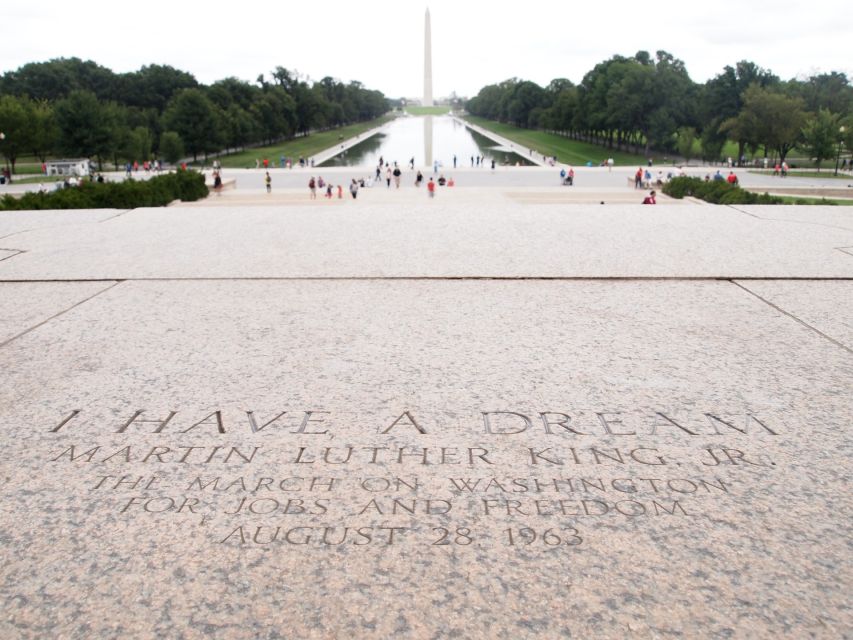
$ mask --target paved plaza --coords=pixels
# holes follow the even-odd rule
[[[852,634],[850,553],[850,467],[853,394],[853,217],[848,207],[719,206],[663,200],[658,207],[636,205],[638,193],[590,169],[572,189],[554,186],[553,169],[459,173],[459,185],[429,200],[422,189],[363,189],[357,199],[310,202],[303,183],[309,172],[276,173],[269,197],[251,172],[239,173],[237,188],[200,202],[155,209],[0,213],[0,428],[3,434],[0,517],[0,638],[477,638],[848,637]]]

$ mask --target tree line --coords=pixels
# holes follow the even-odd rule
[[[85,157],[116,164],[160,158],[173,163],[186,154],[198,155],[257,144],[267,144],[299,135],[378,117],[389,109],[383,93],[365,88],[358,82],[344,83],[329,76],[312,83],[279,65],[268,78],[261,74],[253,84],[231,77],[204,86],[189,73],[164,65],[150,65],[130,73],[116,73],[95,63],[74,58],[62,58],[46,62],[30,63],[0,76],[0,149],[13,168],[18,156],[31,154],[43,162],[49,156]]]
[[[738,144],[737,160],[746,154],[772,156],[782,162],[794,147],[802,147],[816,162],[837,156],[842,140],[849,151],[853,143],[853,88],[845,74],[834,72],[786,81],[750,61],[740,61],[703,84],[692,82],[683,62],[666,51],[658,51],[654,57],[642,50],[632,57],[615,56],[594,66],[577,86],[567,79],[556,79],[544,88],[532,82],[515,78],[485,87],[465,104],[470,114],[526,128],[547,130],[576,139],[649,156],[653,151],[677,153],[689,160],[697,146],[704,161],[719,161],[727,140]]]

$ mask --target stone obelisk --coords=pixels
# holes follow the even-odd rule
[[[431,48],[431,26],[429,9],[427,7],[425,15],[425,34],[424,57],[424,83],[423,106],[433,106],[432,73]]]

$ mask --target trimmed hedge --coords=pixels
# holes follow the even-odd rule
[[[663,188],[664,194],[677,199],[681,199],[686,196],[695,197],[716,204],[784,204],[784,199],[766,194],[756,194],[724,181],[714,180],[707,181],[693,177],[677,177],[665,184]]]
[[[0,210],[92,209],[104,208],[127,209],[164,206],[175,200],[194,201],[206,197],[209,192],[205,184],[204,176],[197,172],[180,170],[173,173],[157,176],[145,181],[126,180],[121,182],[101,183],[86,181],[75,187],[44,193],[29,192],[18,198],[7,195],[0,199]]]

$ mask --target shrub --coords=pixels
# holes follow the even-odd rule
[[[699,178],[691,177],[679,177],[673,179],[663,186],[663,192],[670,197],[681,199],[686,196],[695,197],[711,203],[728,205],[735,204],[782,204],[784,199],[766,194],[756,194],[724,181],[705,181]]]
[[[195,201],[207,196],[208,191],[202,174],[192,171],[179,171],[155,177],[145,181],[126,180],[122,182],[110,183],[83,182],[79,186],[46,193],[27,193],[18,199],[6,194],[0,201],[0,210],[88,209],[108,208],[125,209],[164,206],[174,200]]]

